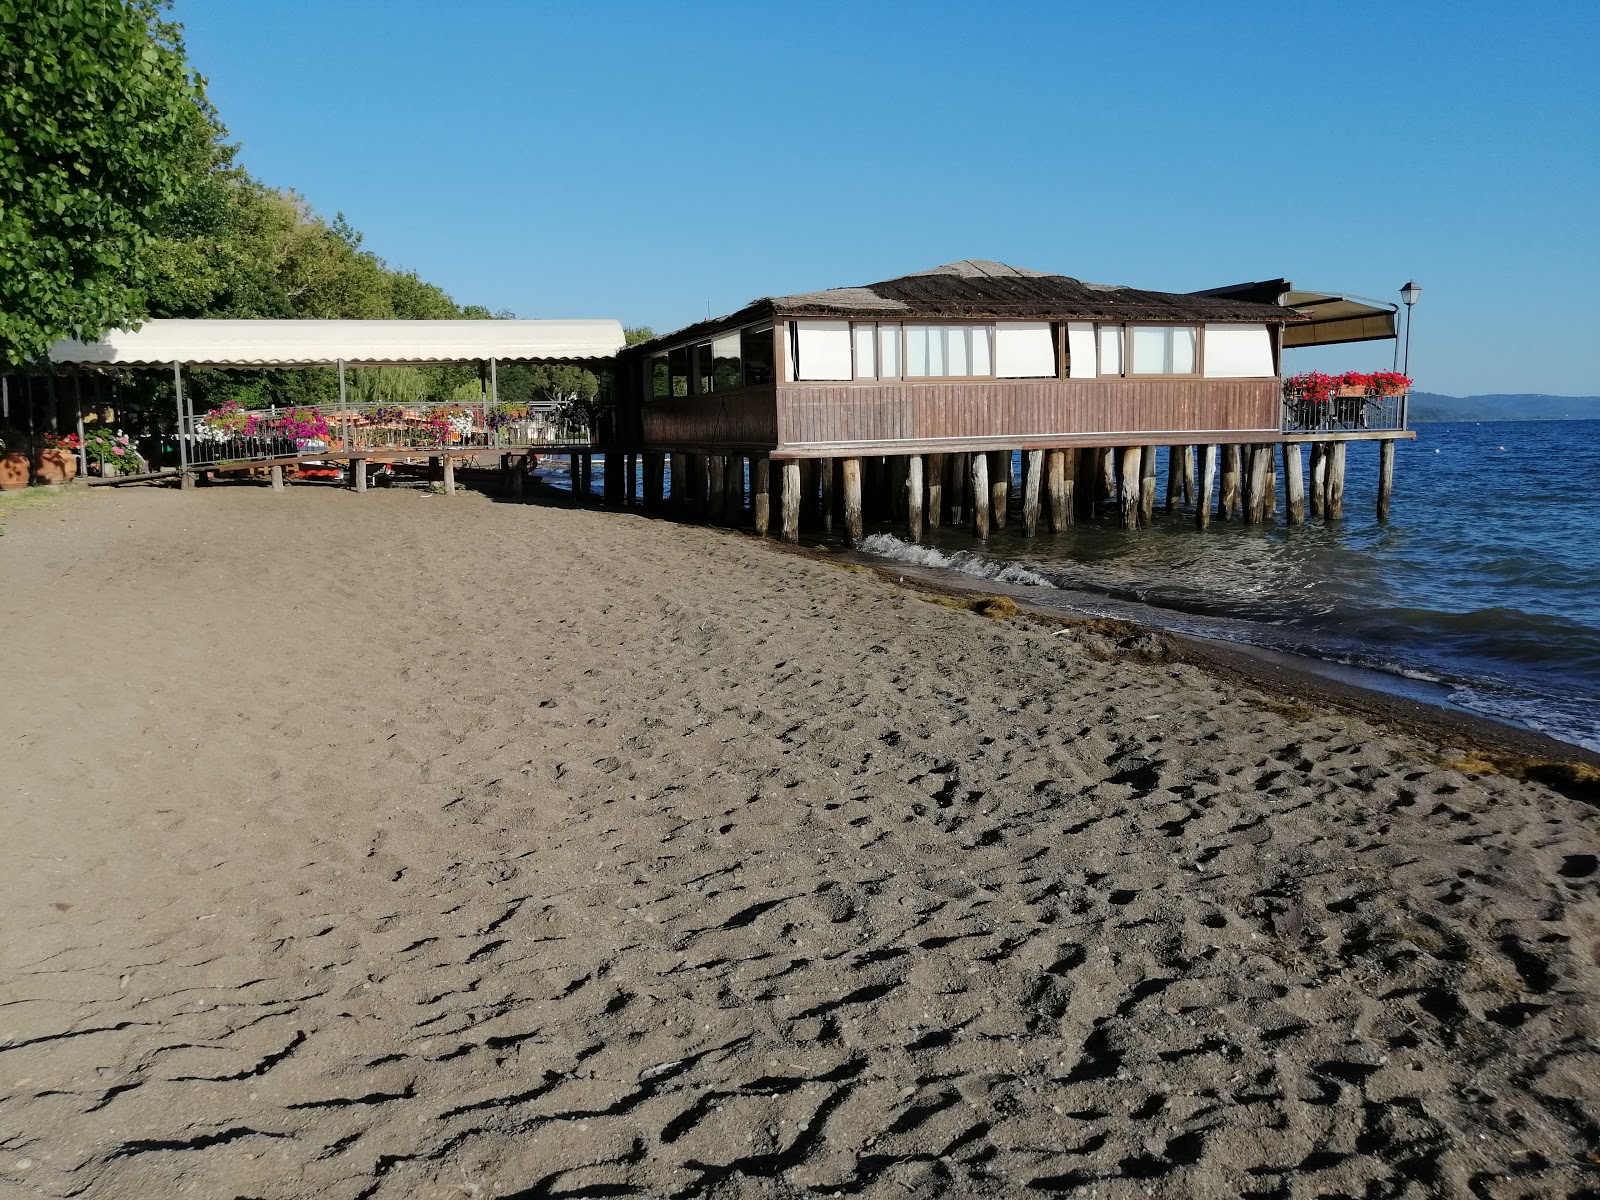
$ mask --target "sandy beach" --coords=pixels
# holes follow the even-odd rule
[[[1074,1194],[1099,1197],[1578,1197],[1600,1190],[1600,809],[1540,784],[1452,767],[1441,743],[1343,710],[1283,703],[1232,673],[1170,658],[1157,639],[966,611],[822,553],[781,551],[744,535],[609,512],[404,490],[101,489],[14,514],[0,543],[5,688],[0,703],[0,1195],[111,1197],[905,1196]]]

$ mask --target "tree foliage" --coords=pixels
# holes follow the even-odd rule
[[[187,66],[178,25],[161,19],[165,0],[0,0],[0,356],[13,364],[35,357],[61,336],[93,336],[143,314],[152,270],[152,242],[168,210],[212,161],[213,118],[200,80]]]

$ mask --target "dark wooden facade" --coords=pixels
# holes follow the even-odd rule
[[[1203,376],[1204,349],[1197,349],[1196,374],[1071,378],[1067,324],[1096,321],[1120,325],[1242,323],[1268,327],[1275,367],[1284,324],[1301,319],[1294,311],[1269,305],[1084,285],[1075,280],[985,263],[962,263],[877,285],[759,301],[741,311],[625,350],[618,361],[617,439],[625,450],[760,454],[782,459],[1099,445],[1281,441],[1282,405],[1280,377],[1210,378]],[[816,319],[947,325],[1050,320],[1056,332],[1057,370],[1055,378],[967,377],[792,381],[785,363],[789,324]],[[696,395],[662,395],[656,363],[668,352],[770,324],[772,380],[722,390]],[[668,391],[680,383],[668,371]]]

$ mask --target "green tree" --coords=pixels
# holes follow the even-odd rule
[[[202,81],[187,65],[178,25],[162,19],[166,0],[0,0],[0,356],[14,364],[36,357],[60,336],[93,336],[146,315],[145,286],[150,276],[152,243],[165,213],[204,169],[215,128]]]

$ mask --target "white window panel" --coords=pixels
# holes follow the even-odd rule
[[[1263,324],[1207,324],[1205,330],[1204,375],[1209,378],[1271,378],[1274,374],[1271,340],[1267,326]]]
[[[946,370],[940,373],[950,376],[963,377],[971,374],[970,349],[970,335],[968,327],[947,327],[940,331],[943,335],[946,348]]]
[[[1050,378],[1056,375],[1054,340],[1049,322],[1002,322],[995,327],[995,376],[1003,378]]]
[[[1191,326],[1134,326],[1131,332],[1131,353],[1130,374],[1145,375],[1174,374],[1194,374],[1196,362],[1196,329]]]
[[[804,381],[850,380],[852,376],[850,323],[846,321],[803,321],[796,321],[797,362],[795,368],[796,379]]]
[[[1069,378],[1095,378],[1097,373],[1096,333],[1094,324],[1086,322],[1068,322]]]
[[[878,326],[879,356],[879,374],[881,378],[898,378],[901,373],[900,361],[901,353],[901,327],[897,324],[882,324]]]
[[[1098,326],[1098,340],[1100,360],[1100,374],[1104,376],[1121,376],[1123,372],[1124,346],[1124,326],[1120,324]]]
[[[993,353],[992,340],[993,330],[987,326],[970,327],[971,354],[970,365],[970,374],[974,376],[991,376],[993,372]]]
[[[876,345],[876,327],[871,324],[855,324],[852,331],[854,340],[855,358],[854,374],[856,379],[873,379],[877,378]]]

